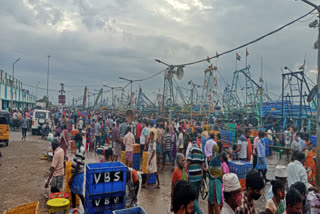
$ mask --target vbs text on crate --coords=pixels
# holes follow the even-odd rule
[[[120,192],[126,190],[126,185],[127,167],[120,162],[104,162],[106,163],[101,163],[87,164],[86,169],[86,194],[93,195],[109,193]]]
[[[120,193],[115,193],[96,195],[90,196],[86,195],[85,200],[85,209],[86,213],[101,213],[105,214],[108,213],[112,213],[113,210],[116,210],[125,208],[126,200],[126,193],[124,192],[118,192]]]

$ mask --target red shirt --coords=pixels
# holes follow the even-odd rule
[[[136,128],[136,132],[137,138],[140,138],[141,134],[143,127],[142,129],[142,124],[140,123],[138,123]]]

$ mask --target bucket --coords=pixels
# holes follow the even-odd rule
[[[55,198],[48,201],[47,202],[48,213],[57,214],[67,214],[69,213],[70,201],[68,199],[60,198]]]

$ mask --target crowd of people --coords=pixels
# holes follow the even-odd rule
[[[52,147],[54,154],[50,173],[46,187],[51,183],[51,191],[56,192],[62,189],[65,160],[72,159],[72,177],[69,182],[74,201],[76,194],[80,196],[82,203],[84,203],[83,186],[85,159],[86,152],[95,151],[102,146],[107,146],[104,161],[120,161],[122,151],[124,151],[128,172],[127,183],[128,181],[127,193],[129,194],[128,207],[138,203],[138,196],[141,188],[148,188],[148,181],[151,173],[156,175],[156,181],[155,190],[160,188],[159,170],[164,170],[167,164],[172,171],[171,198],[171,209],[173,213],[220,213],[225,214],[240,213],[246,214],[257,213],[253,201],[260,198],[266,183],[271,182],[271,186],[267,194],[267,201],[264,213],[276,214],[281,213],[293,214],[298,213],[310,213],[312,205],[306,201],[308,192],[317,192],[315,185],[315,166],[313,158],[315,147],[294,127],[289,127],[281,136],[270,129],[266,132],[260,131],[251,144],[250,136],[252,132],[250,128],[241,127],[236,131],[237,143],[230,147],[224,147],[219,133],[220,125],[215,126],[215,132],[204,131],[200,128],[194,129],[195,126],[208,125],[206,121],[200,123],[195,121],[181,120],[171,120],[140,115],[131,124],[127,123],[124,115],[105,113],[54,110],[52,114],[54,138],[52,142]],[[277,166],[274,180],[266,177],[268,166],[266,156],[266,141],[280,143],[282,139],[288,162],[287,166]],[[228,165],[229,160],[253,162],[253,169],[246,177],[246,187],[243,191],[236,174],[230,173]],[[141,174],[132,168],[133,160],[133,146],[139,143],[142,157],[144,152],[148,153],[147,169],[148,173],[146,181],[142,186]],[[208,210],[201,210],[199,204],[199,193],[208,177]],[[70,148],[71,132],[76,129],[79,133],[74,138],[78,151],[72,156],[68,155]]]

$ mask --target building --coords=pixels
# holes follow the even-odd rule
[[[9,110],[14,109],[18,110],[29,109],[33,108],[35,106],[36,98],[36,97],[30,94],[28,90],[22,88],[23,85],[22,82],[17,79],[13,78],[13,77],[2,70],[0,70],[1,72],[0,87],[0,98],[1,100],[0,105],[0,109],[5,110]]]

